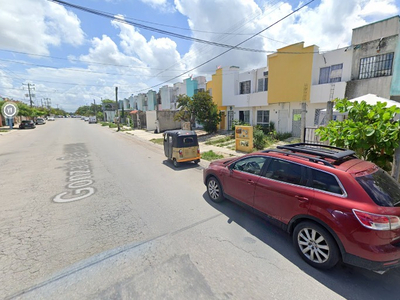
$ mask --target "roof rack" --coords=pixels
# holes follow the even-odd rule
[[[290,144],[281,146],[277,146],[278,149],[282,149],[289,150],[293,152],[297,152],[314,155],[319,156],[320,159],[329,158],[333,159],[338,160],[342,159],[346,157],[355,157],[355,151],[332,146],[318,144],[304,143],[296,143],[294,144]]]
[[[265,153],[272,152],[299,157],[307,159],[312,162],[317,163],[322,163],[327,166],[331,167],[335,168],[334,167],[332,164],[325,160],[321,158],[316,157],[312,157],[300,154],[292,153],[286,152],[288,151],[284,151],[273,149],[268,149],[261,152]]]

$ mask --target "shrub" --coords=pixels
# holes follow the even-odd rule
[[[254,148],[256,148],[258,150],[264,149],[265,145],[265,142],[264,138],[265,136],[263,131],[256,128],[254,128],[253,136],[253,140]]]

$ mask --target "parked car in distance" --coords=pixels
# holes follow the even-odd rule
[[[226,198],[240,204],[265,217],[291,234],[294,246],[301,257],[314,268],[329,269],[336,265],[339,261],[381,273],[400,266],[400,185],[387,173],[371,162],[361,160],[354,156],[354,151],[322,145],[299,143],[245,155],[241,157],[224,159],[211,162],[208,168],[204,169],[203,180],[207,187],[208,194],[212,201],[219,202]]]
[[[19,126],[20,129],[35,128],[36,128],[35,123],[31,120],[25,120],[21,121],[21,122]]]
[[[50,121],[55,121],[55,118],[53,117],[48,117],[47,120]]]
[[[89,125],[90,124],[93,123],[97,123],[97,120],[95,116],[90,116],[88,120]]]
[[[46,123],[45,119],[41,118],[37,118],[36,121],[36,125],[42,125]]]
[[[85,121],[89,121],[89,117],[85,117],[84,120]]]

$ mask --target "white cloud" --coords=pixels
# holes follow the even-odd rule
[[[280,22],[241,46],[250,48],[274,51],[287,45],[304,41],[306,45],[315,44],[324,50],[336,49],[350,44],[352,29],[379,20],[398,14],[399,10],[394,0],[348,0],[344,1],[330,0],[322,0],[319,5],[313,8],[306,7]],[[187,17],[189,25],[193,31],[194,37],[227,44],[234,45],[244,40],[252,34],[264,29],[287,15],[297,8],[292,6],[288,1],[274,2],[266,2],[265,6],[259,6],[252,0],[219,0],[217,6],[214,0],[175,0],[176,9]],[[205,72],[218,65],[228,66],[233,65],[240,66],[242,70],[265,66],[267,62],[266,54],[260,54],[233,50],[211,62],[205,67],[201,68],[199,72]],[[224,50],[199,44],[193,44],[189,52],[184,57],[189,68],[196,66],[214,57]],[[233,35],[197,32],[196,30],[211,32],[244,34],[246,33],[250,35]],[[281,41],[275,43],[271,40]]]
[[[165,13],[171,13],[175,11],[174,7],[167,1],[169,0],[139,0],[142,2],[147,5],[148,5],[154,9],[157,9]]]
[[[0,0],[0,34],[1,48],[38,54],[49,54],[49,46],[59,46],[63,43],[70,44],[76,46],[81,45],[84,40],[84,33],[80,27],[80,23],[76,15],[61,6],[45,0],[20,0],[16,1]]]
[[[113,25],[120,30],[119,36],[121,40],[120,44],[122,49],[127,55],[131,55],[138,58],[141,62],[150,68],[155,69],[152,74],[156,74],[163,70],[172,66],[174,70],[181,70],[185,68],[181,61],[181,57],[177,49],[177,44],[169,38],[158,38],[151,37],[149,41],[132,26],[116,21],[112,21]],[[168,74],[177,74],[176,72]]]

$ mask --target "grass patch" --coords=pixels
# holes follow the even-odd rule
[[[210,161],[223,158],[223,155],[220,155],[215,153],[211,150],[209,150],[209,151],[201,153],[201,157],[202,159]]]
[[[9,130],[7,129],[0,129],[0,132],[9,132]]]
[[[101,124],[100,122],[101,126],[107,126],[110,124],[107,122],[101,122]]]
[[[117,128],[118,127],[117,124],[111,123],[108,124],[109,128]]]
[[[226,137],[215,139],[209,140],[206,142],[204,143],[207,145],[214,145],[223,144],[231,141],[235,139],[231,137],[233,136],[226,136]]]
[[[164,138],[153,138],[155,139],[151,139],[150,141],[156,144],[163,145]]]

